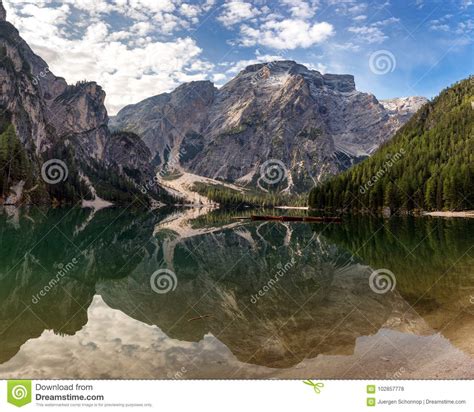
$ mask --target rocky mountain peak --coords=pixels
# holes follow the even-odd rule
[[[177,88],[176,91],[179,90],[190,88],[194,88],[205,89],[214,88],[214,84],[211,81],[207,80],[200,80],[196,81],[193,81],[185,83],[184,83]]]
[[[240,74],[243,75],[249,73],[257,73],[261,70],[269,70],[273,74],[281,73],[284,72],[289,73],[296,74],[300,72],[308,72],[308,69],[304,66],[294,61],[288,60],[283,60],[279,61],[274,61],[256,64],[250,65],[243,69]]]
[[[396,98],[381,100],[380,103],[388,110],[392,112],[397,111],[410,112],[418,110],[422,106],[429,101],[424,97],[418,96],[411,96],[407,97]]]
[[[279,83],[284,83],[289,79],[296,78],[303,79],[306,84],[314,89],[332,90],[338,92],[348,93],[356,91],[354,77],[351,75],[341,74],[323,74],[316,70],[310,69],[303,65],[291,60],[283,60],[281,61],[275,61],[264,63],[251,65],[242,70],[234,80],[236,81],[243,80],[249,81],[255,86],[265,86],[269,84],[277,85]]]
[[[6,11],[3,5],[3,4],[2,0],[0,0],[0,21],[6,21]]]
[[[6,133],[11,144],[7,145],[7,158],[16,156],[18,161],[7,176],[0,180],[0,204],[12,201],[11,193],[15,193],[14,204],[30,203],[75,202],[81,199],[92,200],[98,197],[112,201],[123,202],[133,200],[136,194],[146,201],[159,197],[161,188],[154,184],[147,193],[139,192],[139,188],[154,178],[155,173],[151,165],[151,153],[143,144],[134,151],[129,149],[129,137],[125,135],[111,136],[108,127],[108,115],[104,104],[105,92],[96,82],[83,81],[70,86],[63,78],[55,76],[44,60],[33,52],[14,26],[5,20],[5,10],[0,0],[0,134]],[[48,177],[41,167],[52,162],[59,163],[67,178],[57,184],[49,184]]]
[[[132,131],[143,137],[157,165],[165,168],[170,159],[178,159],[181,171],[227,182],[258,186],[261,166],[270,160],[285,165],[289,178],[280,186],[290,192],[304,192],[329,175],[336,174],[366,157],[392,136],[395,132],[414,112],[412,108],[399,117],[397,106],[392,111],[386,108],[371,94],[356,91],[353,75],[323,74],[293,61],[283,60],[248,66],[221,88],[217,90],[211,82],[193,82],[184,84],[172,92],[153,97],[122,109],[112,121],[113,129]]]
[[[413,114],[419,110],[422,106],[429,101],[425,97],[417,96],[411,96],[409,97],[393,98],[391,99],[381,100],[380,103],[384,108],[387,112],[389,116],[391,121],[395,124],[395,127],[399,127],[408,121]]]
[[[194,81],[182,84],[177,88],[174,92],[176,99],[193,99],[198,98],[204,101],[210,101],[213,99],[214,95],[217,90],[213,83],[207,80],[201,81]]]

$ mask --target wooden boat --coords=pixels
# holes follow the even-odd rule
[[[283,220],[283,216],[279,216],[261,215],[252,215],[251,218],[251,220],[260,221],[279,221]]]
[[[263,215],[253,215],[249,217],[238,217],[233,219],[249,220],[258,221],[274,221],[297,222],[331,222],[338,223],[342,222],[342,217],[332,216],[285,216]]]

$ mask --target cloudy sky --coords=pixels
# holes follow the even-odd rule
[[[474,72],[474,0],[464,0],[244,0],[3,0],[8,15],[7,19],[15,25],[34,50],[45,59],[54,73],[65,78],[70,83],[84,79],[97,81],[107,92],[107,106],[110,114],[114,114],[123,106],[172,89],[181,83],[193,80],[210,79],[219,87],[250,63],[280,59],[293,59],[321,72],[355,74],[357,89],[374,93],[379,98],[418,95],[432,97],[441,89]]]

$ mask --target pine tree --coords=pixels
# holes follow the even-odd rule
[[[393,211],[400,208],[413,209],[474,209],[474,111],[471,106],[474,96],[474,77],[470,77],[442,91],[438,97],[421,108],[404,127],[397,132],[393,139],[381,147],[372,157],[348,170],[344,173],[319,185],[310,192],[309,203],[312,208],[341,208],[350,204],[353,209],[368,207],[375,210],[388,205]],[[395,159],[383,176],[377,175],[388,158]],[[369,185],[374,177],[378,177],[375,185]]]

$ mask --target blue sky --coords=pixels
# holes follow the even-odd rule
[[[358,90],[370,92],[380,99],[413,95],[434,96],[443,88],[473,73],[474,0],[378,0],[374,1],[338,0],[124,0],[3,0],[8,14],[7,19],[13,23],[35,51],[43,57],[53,72],[71,82],[84,79],[97,81],[107,92],[106,104],[111,115],[125,105],[172,89],[186,81],[208,79],[220,87],[248,64],[279,59],[292,59],[322,72],[354,74]]]

